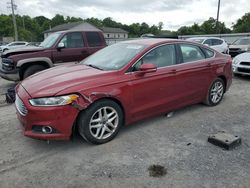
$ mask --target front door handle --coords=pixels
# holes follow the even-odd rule
[[[176,74],[177,70],[176,72],[176,69],[172,69],[171,71],[170,69],[170,74]]]

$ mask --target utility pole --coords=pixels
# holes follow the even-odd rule
[[[219,20],[220,6],[220,0],[218,0],[218,6],[217,13],[216,26],[216,33],[218,33],[219,35],[220,31],[219,24]]]
[[[12,11],[12,17],[14,28],[14,36],[16,42],[18,39],[18,35],[16,21],[15,13],[14,10],[18,7],[14,4],[14,0],[11,0],[11,2],[7,4],[10,4],[12,6],[10,7]]]

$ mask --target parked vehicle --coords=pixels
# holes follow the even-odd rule
[[[229,49],[228,45],[225,41],[224,39],[215,37],[197,37],[193,38],[189,38],[186,40],[195,42],[206,45],[218,51],[219,52],[226,54],[230,53],[229,52]]]
[[[250,37],[246,37],[239,39],[232,43],[229,47],[230,51],[230,54],[233,58],[234,57],[240,54],[245,52],[250,51]]]
[[[74,130],[78,130],[81,136],[89,142],[96,144],[106,143],[114,138],[122,126],[147,118],[175,110],[188,105],[203,102],[210,106],[214,106],[220,103],[224,94],[230,87],[232,80],[232,61],[230,55],[224,55],[208,47],[187,41],[168,39],[142,39],[118,43],[105,48],[99,51],[78,64],[61,66],[44,71],[31,76],[20,83],[16,88],[17,92],[16,102],[17,116],[21,123],[24,130],[24,135],[30,137],[39,139],[52,140],[69,139]]]
[[[14,41],[16,42],[12,42],[8,44],[0,46],[0,53],[3,52],[7,51],[5,50],[15,49],[27,46],[29,45],[29,43],[24,41]]]
[[[235,57],[234,56],[233,63],[233,73],[236,75],[250,75],[250,51],[248,52],[247,52],[240,54]]]
[[[105,47],[106,45],[104,37],[102,32],[90,31],[66,31],[62,32],[58,32],[50,35],[41,43],[39,47],[24,48],[13,50],[9,50],[2,54],[2,60],[0,68],[0,76],[5,79],[13,81],[17,81],[22,80],[35,73],[52,67],[56,65],[61,65],[65,63],[79,62],[88,56]]]

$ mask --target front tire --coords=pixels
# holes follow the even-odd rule
[[[111,100],[106,99],[104,100],[98,101],[90,106],[90,107],[80,113],[77,123],[78,131],[81,136],[87,141],[93,144],[103,144],[110,141],[116,136],[119,131],[119,130],[123,123],[124,115],[123,117],[123,112],[120,106],[115,102]]]
[[[24,79],[36,73],[46,69],[44,66],[40,65],[32,65],[29,67],[24,71],[23,78]]]
[[[210,106],[215,106],[219,104],[223,98],[225,90],[225,84],[223,80],[220,78],[218,78],[214,80],[210,87],[208,91],[206,102],[207,105]]]

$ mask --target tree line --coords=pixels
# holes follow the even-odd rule
[[[63,15],[57,14],[51,19],[49,19],[43,16],[39,16],[32,18],[30,16],[24,15],[25,16],[16,15],[16,19],[17,25],[18,30],[19,40],[32,41],[43,41],[43,32],[53,27],[61,24],[74,22],[81,21],[85,21],[89,23],[94,25],[99,28],[104,27],[116,27],[121,28],[129,32],[129,37],[138,37],[146,33],[151,33],[155,35],[166,35],[170,36],[183,35],[208,34],[213,34],[217,32],[222,33],[239,33],[250,32],[250,12],[244,15],[232,24],[232,28],[227,28],[224,22],[218,22],[218,30],[216,27],[216,19],[210,18],[201,24],[194,23],[193,25],[189,26],[182,26],[176,31],[163,30],[163,24],[164,23],[160,22],[156,25],[149,26],[147,23],[134,23],[129,25],[114,21],[112,18],[108,17],[104,19],[93,18],[88,18],[83,20],[82,18],[70,17],[69,16],[65,17]],[[14,32],[11,15],[6,15],[2,14],[0,17],[0,37],[7,37],[14,36]]]

